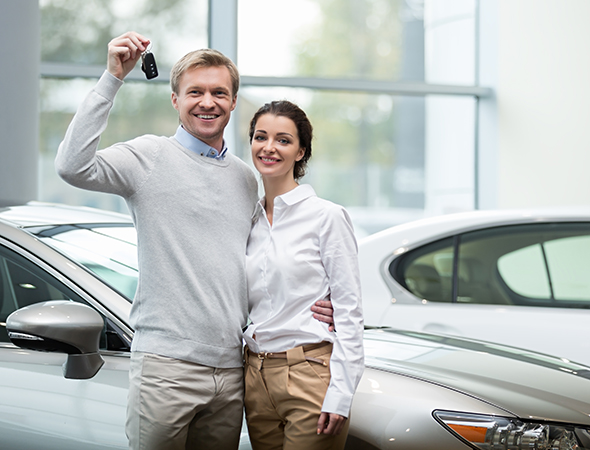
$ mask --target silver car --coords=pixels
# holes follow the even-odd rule
[[[122,449],[127,447],[124,428],[128,380],[129,346],[134,333],[128,325],[128,314],[137,279],[134,228],[126,216],[89,209],[40,204],[0,209],[0,402],[0,449]],[[353,403],[348,449],[590,449],[590,369],[558,358],[489,343],[386,328],[365,331],[366,369]],[[241,442],[242,448],[250,448],[245,430]]]

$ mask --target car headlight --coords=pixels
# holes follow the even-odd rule
[[[485,450],[501,449],[506,450],[536,449],[541,450],[579,450],[590,449],[590,428],[577,427],[573,425],[538,422],[496,416],[444,411],[434,411],[433,416],[451,432],[469,443],[474,448]]]

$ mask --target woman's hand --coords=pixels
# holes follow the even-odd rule
[[[338,414],[322,412],[319,417],[317,429],[317,434],[320,435],[320,434],[337,435],[341,432],[346,422],[347,418]]]

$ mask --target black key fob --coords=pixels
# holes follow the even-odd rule
[[[141,68],[145,75],[148,80],[158,77],[158,71],[153,53],[145,51],[142,55],[142,64]]]

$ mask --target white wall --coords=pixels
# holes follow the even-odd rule
[[[498,179],[497,208],[564,205],[590,204],[590,0],[498,0],[498,62],[497,66],[498,142]]]

